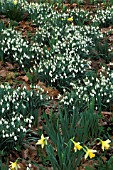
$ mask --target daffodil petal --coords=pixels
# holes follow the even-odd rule
[[[108,144],[111,143],[111,140],[107,139],[106,141]]]
[[[84,158],[87,159],[87,158],[89,154],[87,151]]]
[[[49,137],[44,137],[43,133],[41,136],[41,139],[37,141],[39,142],[36,143],[36,145],[41,145],[42,149],[44,148],[44,145],[47,145],[47,139],[48,141]]]

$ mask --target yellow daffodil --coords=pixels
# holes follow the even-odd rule
[[[73,21],[73,17],[71,17],[66,20],[72,22]]]
[[[103,150],[108,150],[110,146],[110,144],[108,143],[112,142],[108,139],[106,141],[100,140],[100,142],[102,146],[102,150],[105,151]]]
[[[36,145],[41,145],[42,149],[43,149],[46,144],[47,146],[47,139],[48,141],[49,137],[44,137],[43,133],[41,136],[41,139],[37,141],[39,142],[36,143]]]
[[[73,141],[74,147],[74,149],[75,153],[77,150],[81,150],[83,148],[80,144],[80,142],[76,142],[71,139],[72,143]]]
[[[15,5],[17,5],[18,1],[16,0],[14,0],[13,3]]]
[[[9,166],[10,170],[18,170],[19,167],[20,169],[20,167],[17,162],[17,160],[14,162],[10,162],[11,164]]]
[[[95,154],[94,153],[98,151],[91,149],[90,149],[86,147],[88,149],[84,151],[86,152],[84,159],[85,158],[86,160],[89,155],[90,159],[94,158],[95,156]]]

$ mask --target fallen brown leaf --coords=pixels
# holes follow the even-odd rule
[[[108,40],[111,42],[113,42],[113,35],[109,36]]]
[[[104,163],[108,160],[107,159],[105,156],[101,156],[102,159]]]
[[[26,81],[26,83],[29,79],[25,74],[25,77],[24,75],[22,79]]]
[[[15,77],[15,73],[13,72],[7,72],[7,74],[6,78],[9,79],[14,79]]]
[[[25,84],[26,88],[26,90],[30,91],[29,90],[31,89],[29,84]]]
[[[58,96],[59,92],[58,90],[51,87],[46,87],[46,84],[42,82],[39,81],[37,85],[38,86],[39,86],[43,89],[45,93],[47,93],[48,96],[55,98]]]
[[[15,68],[14,67],[11,63],[7,62],[4,64],[6,64],[6,68],[7,70],[11,70]]]
[[[29,148],[28,150],[28,148],[24,150],[22,150],[22,157],[25,159],[29,158],[28,157]]]
[[[20,167],[19,170],[26,170],[26,166],[25,162],[21,161],[23,162],[20,162],[18,163]]]
[[[8,80],[9,85],[10,84],[13,84],[13,82],[11,78],[10,80]]]
[[[27,82],[29,81],[27,80],[29,80],[27,76],[26,75],[24,76],[19,76],[18,79],[21,79]]]
[[[4,78],[7,76],[7,72],[9,72],[5,69],[6,70],[0,70],[0,76]]]
[[[48,108],[46,108],[45,112],[46,114],[50,114],[50,111],[52,111]]]
[[[113,115],[113,113],[112,112],[108,112],[102,111],[101,114],[106,115]]]

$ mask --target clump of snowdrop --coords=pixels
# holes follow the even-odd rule
[[[93,23],[98,25],[102,27],[103,26],[107,27],[108,26],[112,24],[113,24],[113,20],[112,22],[113,18],[113,7],[108,7],[105,9],[101,9],[97,10],[97,11],[93,19],[92,20]]]
[[[64,105],[72,108],[77,106],[75,105],[79,104],[81,108],[82,107],[86,107],[89,105],[87,105],[93,98],[95,102],[95,109],[98,110],[99,108],[103,108],[104,109],[109,108],[110,104],[113,100],[113,81],[112,70],[108,69],[105,69],[103,66],[102,70],[103,69],[100,73],[100,75],[95,74],[97,73],[92,73],[88,75],[81,81],[80,80],[75,82],[71,82],[70,85],[71,85],[73,90],[66,92],[65,93],[63,97],[60,96],[59,98],[61,99],[60,102],[64,104]]]
[[[69,12],[70,16],[73,16],[73,20],[75,24],[83,26],[81,25],[86,24],[90,21],[90,15],[91,15],[89,11],[83,9],[75,8],[72,10],[70,10],[70,14]]]
[[[68,23],[67,18],[69,17],[68,14],[62,13],[58,13],[58,11],[54,10],[52,6],[47,4],[28,4],[23,7],[25,7],[29,6],[28,10],[29,9],[33,9],[37,10],[36,14],[37,16],[33,22],[40,26],[39,27],[35,35],[32,39],[31,43],[24,39],[20,33],[14,30],[10,29],[6,29],[2,30],[0,38],[1,58],[3,60],[11,60],[9,61],[18,63],[21,68],[25,70],[37,68],[39,63],[43,63],[42,62],[41,60],[45,59],[54,58],[62,54],[66,56],[67,57],[74,54],[75,53],[81,56],[86,58],[90,55],[90,51],[95,47],[95,39],[98,39],[102,37],[102,35],[96,27],[85,26],[84,28],[80,26],[73,25]]]
[[[40,44],[40,42],[42,46],[40,50],[42,50],[42,56],[41,56],[38,69],[36,68],[37,75],[41,81],[46,81],[48,84],[61,87],[62,86],[68,86],[71,80],[74,80],[82,75],[84,75],[87,69],[91,68],[90,67],[88,63],[84,58],[86,58],[90,55],[92,47],[93,48],[95,48],[95,43],[93,37],[96,39],[102,38],[104,36],[99,32],[98,28],[97,31],[95,27],[91,28],[87,26],[83,28],[79,26],[69,25],[64,26],[66,27],[62,27],[56,26],[54,30],[53,25],[49,24],[45,26],[44,25],[41,29],[39,26],[39,31],[36,32],[35,41]]]
[[[3,149],[4,143],[5,140],[6,144],[5,146],[9,147],[14,145],[18,143],[19,145],[22,142],[28,129],[33,125],[35,117],[35,114],[36,110],[47,102],[48,98],[43,95],[40,87],[40,91],[36,93],[34,90],[28,91],[24,88],[25,89],[21,89],[18,87],[17,89],[13,89],[11,86],[7,85],[8,86],[1,85],[0,88],[1,97],[0,100],[0,108],[1,112],[0,119],[0,137],[1,141],[0,148]]]
[[[10,28],[9,29],[5,29],[1,31],[0,40],[0,44],[1,57],[0,55],[1,60],[6,61],[8,60],[9,61],[13,63],[15,62],[19,64],[20,68],[24,69],[28,69],[34,65],[38,63],[35,61],[38,61],[40,56],[42,52],[39,47],[40,47],[39,45],[35,44],[35,46],[30,45],[30,43],[22,37],[22,34]]]
[[[76,79],[83,74],[85,74],[86,71],[88,67],[87,60],[86,62],[83,58],[82,60],[79,55],[75,53],[71,53],[73,54],[62,55],[63,56],[59,55],[54,58],[52,58],[48,60],[41,60],[39,64],[38,72],[38,76],[40,79],[41,80],[48,82],[48,84],[50,84],[62,88],[62,86],[68,87],[71,81]]]
[[[25,3],[24,8],[29,14],[29,18],[32,19],[33,23],[34,23],[39,26],[43,26],[46,22],[47,24],[49,20],[50,21],[54,20],[54,18],[58,18],[59,14],[58,15],[58,11],[54,10],[52,5],[51,5],[48,3],[28,3],[30,4],[26,4]]]

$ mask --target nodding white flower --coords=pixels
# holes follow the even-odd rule
[[[34,117],[32,116],[30,116],[30,119],[34,119]]]
[[[26,132],[26,130],[27,129],[23,128],[23,132]]]
[[[17,131],[20,132],[20,129],[18,127]]]
[[[2,120],[0,120],[0,126],[2,124]]]
[[[3,107],[2,109],[2,113],[4,113],[5,109]]]
[[[14,140],[16,141],[17,140],[17,136],[14,136]]]
[[[6,137],[9,137],[9,134],[6,134]]]

